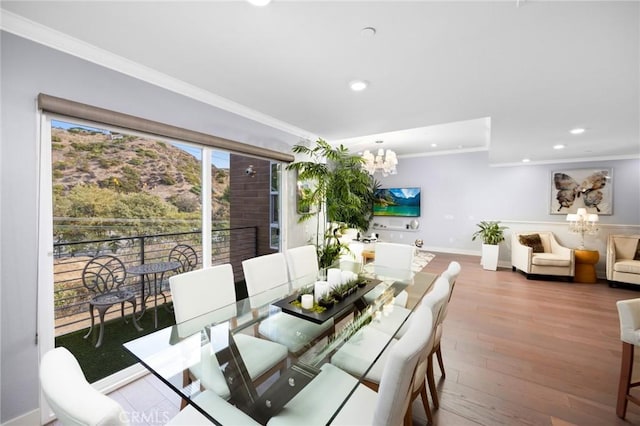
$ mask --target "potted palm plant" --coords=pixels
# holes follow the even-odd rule
[[[474,241],[479,237],[483,240],[482,250],[481,264],[485,270],[497,270],[497,266],[499,254],[499,243],[504,241],[504,231],[508,227],[500,226],[500,221],[482,221],[477,224],[479,230],[474,233],[471,240]]]
[[[299,161],[289,164],[286,169],[297,171],[299,181],[312,182],[306,189],[301,201],[299,223],[316,217],[315,243],[318,254],[319,265],[322,269],[330,266],[349,248],[339,240],[341,231],[349,227],[366,231],[373,213],[373,200],[374,190],[377,184],[374,180],[362,167],[363,161],[361,157],[350,153],[344,146],[334,147],[322,139],[318,139],[314,145],[298,144],[293,147],[293,152],[307,157],[308,161]]]

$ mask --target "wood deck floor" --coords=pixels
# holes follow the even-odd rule
[[[451,260],[458,260],[463,267],[451,300],[442,340],[442,349],[447,378],[442,379],[437,365],[434,370],[440,397],[440,409],[434,412],[434,425],[555,425],[640,425],[640,408],[630,403],[626,423],[615,416],[615,406],[621,351],[618,317],[615,302],[619,300],[640,297],[640,293],[632,290],[611,288],[603,281],[596,284],[581,284],[562,281],[527,280],[522,274],[506,269],[486,271],[481,268],[478,257],[436,253],[435,259],[426,267],[426,271],[438,273],[443,271]],[[127,404],[127,410],[150,413],[155,410],[155,421],[177,412],[178,400],[150,375],[118,391],[113,397]],[[427,424],[421,404],[418,400],[413,406],[414,424]],[[146,424],[160,424],[153,421]]]

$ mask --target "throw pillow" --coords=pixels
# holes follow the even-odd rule
[[[534,253],[544,253],[544,248],[539,234],[531,234],[529,235],[520,235],[519,240],[521,244],[532,248]]]
[[[634,258],[634,260],[640,260],[640,240],[639,240],[636,248],[636,252]]]

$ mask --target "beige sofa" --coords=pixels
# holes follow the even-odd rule
[[[640,235],[610,235],[608,239],[606,265],[606,276],[612,286],[616,283],[627,283],[640,285],[640,256],[636,255],[636,251],[638,247],[638,242],[640,239]]]
[[[544,231],[532,231],[530,232],[521,232],[512,234],[512,242],[511,259],[513,271],[520,270],[524,272],[529,280],[531,274],[553,276],[562,276],[572,280],[575,272],[575,262],[573,249],[567,248],[560,245],[555,238],[552,232]],[[542,252],[535,252],[534,248],[520,243],[520,236],[530,236],[538,234],[540,238]]]

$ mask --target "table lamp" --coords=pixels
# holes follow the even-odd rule
[[[585,208],[579,208],[575,214],[567,214],[566,220],[569,222],[569,231],[573,233],[577,233],[581,235],[581,243],[578,249],[584,249],[584,234],[594,235],[598,232],[597,223],[599,219],[597,214],[588,214]]]

